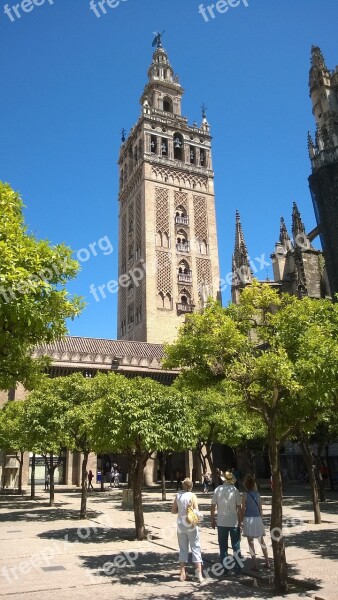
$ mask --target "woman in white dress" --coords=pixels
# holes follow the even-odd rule
[[[268,553],[264,539],[265,531],[264,524],[262,520],[262,505],[260,495],[257,490],[255,479],[250,475],[246,475],[244,479],[244,484],[246,491],[242,497],[242,507],[241,505],[243,524],[243,536],[248,538],[249,549],[253,565],[251,570],[258,570],[254,544],[254,539],[258,539],[262,549],[265,560],[265,566],[268,570],[270,568],[269,564]]]
[[[196,495],[192,493],[193,482],[187,478],[182,481],[182,491],[177,492],[172,508],[172,513],[177,515],[177,533],[179,548],[180,574],[180,581],[186,581],[186,574],[185,565],[188,561],[189,544],[192,552],[192,559],[195,564],[196,570],[196,574],[200,583],[204,581],[202,574],[202,561],[200,545],[199,528],[197,525],[192,525],[187,522],[187,510],[190,505],[198,513],[198,504]]]

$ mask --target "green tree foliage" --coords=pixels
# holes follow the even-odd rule
[[[19,195],[13,191],[9,185],[0,182],[0,355],[0,389],[8,389],[15,386],[17,382],[21,382],[28,388],[34,386],[39,378],[38,373],[46,362],[34,360],[30,357],[32,348],[39,344],[49,342],[66,334],[65,318],[73,318],[79,314],[82,304],[79,298],[70,298],[65,288],[66,283],[75,276],[78,270],[78,263],[71,258],[71,250],[62,244],[53,247],[46,240],[37,240],[33,234],[29,233],[24,222],[22,201]]]
[[[62,448],[71,446],[71,440],[66,417],[69,407],[68,403],[57,391],[58,379],[46,379],[40,384],[39,388],[35,389],[23,403],[25,406],[25,413],[26,427],[29,432],[28,449],[31,451],[44,456],[50,477],[50,505],[54,505],[54,473],[61,459],[61,454]]]
[[[214,479],[216,480],[216,469],[213,459],[213,450],[214,444],[225,444],[233,448],[243,445],[248,439],[252,440],[266,435],[266,429],[262,421],[257,415],[246,412],[246,405],[242,411],[244,402],[239,394],[237,385],[230,381],[217,382],[214,386],[191,391],[186,383],[182,383],[179,377],[175,386],[191,397],[196,429],[198,434],[197,448],[199,452],[203,469],[207,469],[207,463],[209,463]]]
[[[66,377],[59,377],[51,380],[45,379],[40,385],[38,389],[31,393],[26,402],[27,406],[26,413],[31,424],[30,435],[31,448],[49,458],[49,471],[51,476],[50,494],[54,494],[52,477],[57,464],[50,457],[60,453],[61,448],[66,447],[71,450],[82,452],[81,500],[80,517],[85,519],[87,508],[87,469],[88,457],[93,445],[91,414],[96,396],[96,379],[85,378],[80,372]]]
[[[97,441],[95,447],[98,452],[112,452],[125,454],[129,458],[130,472],[132,479],[136,533],[137,539],[144,540],[145,532],[142,499],[143,471],[147,461],[156,451],[179,451],[192,447],[196,442],[193,413],[189,401],[183,394],[171,388],[167,388],[150,379],[136,378],[130,380],[122,376],[111,373],[107,375],[98,375],[94,380],[97,401],[93,405],[93,415],[92,420],[94,437]]]
[[[194,389],[202,384],[206,387],[223,379],[235,385],[248,410],[258,414],[267,427],[270,462],[273,480],[273,491],[271,524],[272,528],[282,529],[282,487],[278,453],[282,442],[297,431],[319,422],[322,411],[336,401],[338,386],[338,305],[326,300],[299,299],[287,295],[281,296],[269,286],[255,283],[243,291],[239,304],[223,308],[218,303],[211,303],[203,313],[190,316],[181,329],[177,342],[167,348],[165,366],[184,368],[180,378]],[[287,569],[283,537],[273,540],[276,590],[282,592],[287,590]]]
[[[16,401],[14,402],[7,402],[4,407],[0,412],[0,447],[5,451],[15,453],[19,464],[18,483],[18,493],[22,493],[22,475],[24,452],[29,449],[29,430],[25,418],[25,401]]]

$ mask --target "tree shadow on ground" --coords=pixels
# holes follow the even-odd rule
[[[36,500],[29,500],[31,499],[23,500],[15,500],[11,501],[7,500],[5,503],[2,499],[0,502],[0,510],[6,510],[35,509],[39,506],[43,506],[47,507],[48,503],[45,498],[36,498]],[[66,502],[61,504],[67,504]]]
[[[88,524],[87,526],[82,526],[55,530],[51,530],[38,534],[38,537],[42,539],[50,539],[59,540],[67,539],[68,542],[73,543],[102,544],[123,541],[123,540],[132,541],[136,541],[135,528],[115,528],[105,527]]]
[[[310,531],[304,531],[297,533],[292,533],[287,539],[287,545],[305,549],[320,557],[334,560],[338,560],[338,528],[326,529],[315,531],[313,529]]]
[[[50,507],[48,511],[40,508],[30,511],[24,510],[12,512],[5,514],[1,514],[1,522],[48,522],[70,520],[79,520],[79,510]],[[88,511],[87,516],[90,518],[95,518],[102,514],[101,512],[92,511]]]
[[[244,574],[239,579],[227,574],[223,574],[217,577],[210,571],[202,587],[197,583],[191,563],[187,568],[188,581],[183,583],[179,582],[178,571],[178,559],[177,552],[173,552],[160,554],[155,552],[139,552],[131,550],[124,552],[91,556],[79,555],[84,567],[92,572],[96,577],[110,578],[112,583],[112,594],[114,594],[114,584],[127,585],[131,598],[153,598],[164,600],[174,598],[184,600],[197,597],[206,600],[213,598],[251,599],[256,598],[261,600],[274,597],[273,591],[267,580],[261,581]],[[206,567],[211,567],[210,555],[207,556],[204,572]],[[154,594],[149,591],[149,586],[157,586]],[[299,598],[306,597],[306,591],[298,593]],[[175,585],[186,587],[184,591],[178,590]],[[147,589],[143,590],[143,583]],[[140,594],[135,596],[135,592]]]
[[[295,510],[302,510],[306,511],[313,512],[313,506],[312,502],[310,498],[298,497],[292,496],[294,497],[283,497],[283,507],[289,507]],[[320,509],[322,513],[327,514],[338,514],[338,500],[330,498],[324,502],[320,502]]]

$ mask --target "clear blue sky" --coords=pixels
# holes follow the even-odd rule
[[[199,0],[125,0],[98,19],[89,8],[89,0],[46,0],[44,4],[12,21],[4,13],[5,0],[0,0],[1,91],[0,100],[0,179],[9,182],[25,198],[27,225],[40,237],[55,243],[64,241],[76,251],[107,235],[115,249],[109,256],[100,253],[82,264],[82,273],[69,287],[70,291],[84,296],[88,304],[81,317],[69,325],[70,334],[99,337],[116,337],[117,295],[111,296],[97,304],[89,292],[90,284],[100,285],[117,276],[118,153],[122,126],[128,131],[137,120],[140,108],[138,101],[146,81],[152,54],[152,32],[165,29],[164,45],[185,89],[183,111],[191,123],[199,120],[202,101],[208,106],[208,119],[212,127],[221,274],[224,278],[230,269],[234,238],[234,220],[236,207],[240,210],[250,255],[270,254],[279,235],[279,217],[284,215],[289,226],[293,199],[297,201],[307,228],[311,229],[315,223],[307,180],[310,170],[307,152],[307,130],[315,130],[307,88],[311,43],[321,46],[329,68],[333,69],[338,62],[338,0],[248,0],[249,6],[240,5],[206,23],[198,12]]]

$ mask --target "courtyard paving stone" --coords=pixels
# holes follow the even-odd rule
[[[190,566],[188,582],[180,582],[178,576],[178,560],[175,516],[169,513],[175,492],[169,491],[165,502],[161,502],[159,489],[144,491],[144,508],[148,539],[142,542],[135,540],[133,511],[121,509],[122,489],[90,492],[88,500],[88,520],[79,520],[80,494],[78,490],[68,489],[57,491],[55,508],[48,507],[48,495],[38,488],[36,501],[32,501],[27,497],[0,495],[0,538],[3,551],[0,561],[0,598],[20,598],[32,600],[42,597],[46,600],[72,600],[92,598],[93,594],[99,595],[100,599],[134,599],[165,600],[171,598],[182,600],[193,598],[205,600],[209,598],[256,599],[277,598],[267,587],[269,576],[263,569],[256,573],[250,572],[250,562],[246,539],[241,540],[245,567],[239,580],[228,574],[215,578],[210,569],[218,559],[218,547],[216,533],[210,526],[209,511],[211,497],[197,491],[200,507],[206,516],[200,533],[205,570],[209,576],[203,585],[197,584]],[[338,600],[338,499],[336,493],[328,494],[329,501],[322,505],[323,524],[314,525],[308,492],[297,487],[285,490],[284,515],[287,558],[293,582],[309,585],[294,590],[287,599],[308,598],[323,600]],[[268,526],[271,501],[269,492],[263,491],[264,519]],[[270,558],[272,556],[271,541],[267,535]],[[309,590],[310,584],[318,586],[316,590]]]

